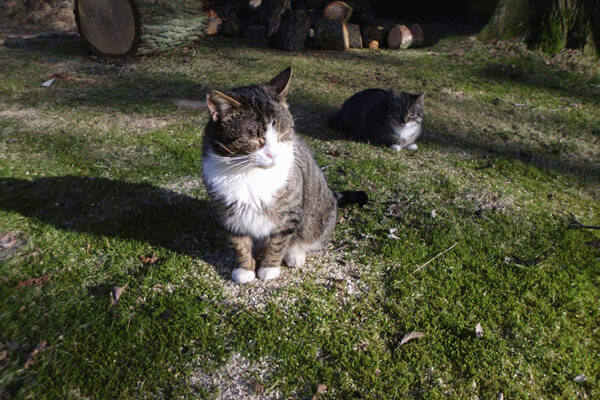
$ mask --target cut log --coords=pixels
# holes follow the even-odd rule
[[[307,0],[305,1],[309,9],[323,9],[329,2],[329,0]]]
[[[371,49],[378,49],[379,47],[379,42],[375,40],[370,40],[368,43],[368,48]]]
[[[220,31],[222,35],[229,37],[235,37],[241,35],[241,28],[238,19],[235,15],[231,15],[231,18],[226,19],[223,23]]]
[[[324,18],[335,20],[342,20],[347,22],[350,18],[352,14],[352,7],[346,3],[342,1],[333,1],[324,8],[323,15]]]
[[[267,24],[267,37],[270,37],[276,33],[279,29],[281,21],[282,16],[287,10],[291,9],[291,0],[265,0],[262,2],[261,13],[261,23]]]
[[[312,41],[313,47],[321,49],[335,50],[344,51],[349,49],[349,38],[347,26],[345,21],[325,19],[327,18],[321,18],[314,22],[314,37]]]
[[[75,0],[74,5],[75,20],[81,37],[94,53],[106,57],[122,57],[155,53],[167,50],[190,43],[197,40],[202,36],[207,19],[202,9],[202,2],[195,0],[179,0],[173,1],[157,0]]]
[[[209,10],[207,14],[208,16],[208,22],[205,29],[205,34],[210,36],[218,34],[221,28],[223,21],[217,14],[214,10]]]
[[[265,38],[266,36],[266,27],[265,25],[255,24],[251,24],[253,25],[249,25],[244,29],[243,36],[246,38]]]
[[[416,24],[413,24],[408,27],[412,35],[413,41],[413,45],[421,45],[424,41],[424,32],[420,25],[418,23],[414,23]]]
[[[383,26],[373,25],[365,25],[362,30],[362,38],[364,43],[368,43],[371,41],[377,41],[379,46],[381,47],[385,45],[385,41],[387,36],[387,32]]]
[[[262,0],[249,0],[249,2],[248,6],[251,11],[254,11],[259,9],[262,4]]]
[[[413,42],[413,38],[410,30],[404,25],[394,25],[391,29],[387,37],[387,44],[390,49],[405,49],[409,47]]]
[[[271,44],[275,47],[283,50],[292,51],[297,51],[302,50],[305,48],[312,22],[310,14],[304,11],[299,11],[289,10],[282,16],[280,27],[276,34],[272,36]]]
[[[349,44],[350,48],[362,48],[363,46],[362,35],[361,37],[360,26],[357,24],[351,24],[347,23],[347,27],[349,38]]]

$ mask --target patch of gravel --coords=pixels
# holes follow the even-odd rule
[[[342,304],[363,296],[371,290],[369,283],[374,277],[374,269],[369,265],[362,265],[355,262],[352,254],[339,252],[331,248],[326,251],[309,254],[305,265],[299,268],[281,267],[281,275],[276,279],[265,281],[258,279],[246,284],[237,284],[231,280],[231,272],[235,262],[232,252],[218,252],[202,255],[202,259],[214,268],[215,279],[222,279],[223,293],[227,299],[227,303],[241,307],[263,310],[270,302],[287,309],[305,296],[301,294],[309,290],[308,295],[314,294],[314,290],[307,289],[304,285],[308,284],[334,291],[337,299]],[[368,280],[363,279],[368,276]]]
[[[236,353],[231,356],[225,365],[216,371],[208,373],[198,371],[191,376],[190,383],[195,386],[200,386],[205,389],[211,391],[216,392],[214,399],[223,400],[237,400],[282,399],[281,393],[277,390],[267,391],[261,382],[266,382],[269,378],[271,374],[271,363],[266,359],[261,359],[257,361],[252,361],[245,357]]]

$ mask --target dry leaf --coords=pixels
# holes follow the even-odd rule
[[[480,323],[478,323],[475,328],[476,337],[481,338],[479,337],[483,337],[484,333],[483,329]]]
[[[325,394],[327,390],[327,385],[323,384],[320,384],[317,389],[317,394]]]
[[[432,210],[431,213],[431,218],[436,218],[437,215],[435,210]]]
[[[112,304],[115,305],[117,304],[119,299],[126,288],[127,288],[128,284],[127,282],[124,286],[120,287],[117,286],[113,287],[112,296],[111,301],[112,299]]]
[[[141,254],[139,257],[139,258],[143,263],[145,265],[152,265],[158,262],[158,257],[155,252],[154,252],[151,257],[146,257],[145,255]]]
[[[425,335],[421,332],[414,331],[407,334],[405,334],[400,343],[399,346],[401,346],[405,344],[409,341],[414,339],[418,339],[423,337]]]
[[[46,341],[41,341],[43,342],[38,343],[28,357],[27,361],[25,363],[23,368],[28,369],[34,364],[36,355],[42,351],[45,350],[47,343]]]
[[[19,244],[19,240],[15,237],[17,233],[13,231],[14,232],[8,232],[0,237],[0,248],[3,249],[10,249],[15,247]]]
[[[256,380],[253,379],[252,382],[253,391],[258,395],[262,395],[264,392],[264,387],[261,383]]]
[[[18,289],[27,286],[36,286],[40,285],[44,283],[50,279],[53,273],[49,273],[39,277],[29,278],[22,281],[17,284],[16,289]]]

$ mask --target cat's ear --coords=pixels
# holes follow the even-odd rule
[[[288,91],[289,85],[291,78],[291,67],[288,67],[277,75],[277,76],[267,83],[267,86],[271,88],[279,99],[284,99],[286,96]]]
[[[207,105],[209,109],[211,116],[212,120],[215,122],[221,119],[233,109],[240,106],[242,104],[231,97],[224,94],[218,91],[214,90],[207,93]]]
[[[415,102],[417,104],[421,106],[421,107],[423,106],[425,93],[424,92],[419,95],[418,96]]]

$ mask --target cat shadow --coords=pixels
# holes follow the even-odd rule
[[[11,178],[0,178],[0,209],[9,212],[15,212],[62,230],[111,237],[148,243],[152,247],[157,246],[202,259],[212,265],[219,264],[227,246],[219,246],[215,243],[225,243],[224,235],[207,201],[148,184],[144,183],[136,183],[92,177],[62,176],[60,177],[47,177],[30,180]]]

